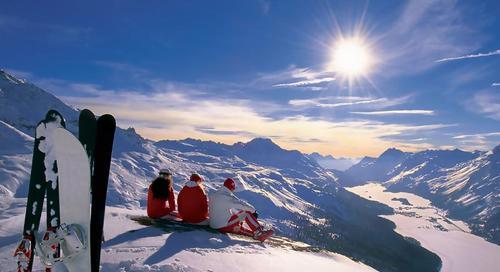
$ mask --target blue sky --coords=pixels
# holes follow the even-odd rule
[[[261,1],[115,1],[53,1],[49,2],[17,1],[2,6],[0,13],[0,66],[18,76],[26,78],[78,108],[90,108],[99,113],[114,113],[121,127],[134,126],[142,136],[153,139],[179,139],[189,137],[232,143],[258,137],[269,137],[282,146],[303,151],[354,157],[376,155],[393,146],[410,151],[433,148],[489,149],[500,142],[500,2],[494,1],[347,1]],[[331,66],[337,44],[355,38],[369,53],[371,67],[361,75],[348,77]]]

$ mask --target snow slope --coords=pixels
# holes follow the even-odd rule
[[[239,237],[201,231],[179,232],[167,233],[159,229],[140,225],[128,218],[131,215],[144,214],[144,211],[108,207],[106,216],[105,231],[106,242],[103,246],[101,271],[105,272],[124,271],[178,271],[186,272],[209,271],[271,271],[277,269],[286,269],[286,271],[304,271],[311,268],[317,271],[330,271],[334,269],[341,271],[376,271],[369,267],[353,261],[340,254],[307,252],[296,251],[290,248],[271,246]],[[18,232],[22,227],[23,208],[22,203],[24,199],[17,199],[12,202],[7,214],[0,215],[0,262],[3,272],[15,271],[15,260],[10,256],[18,241],[17,235],[4,235]],[[39,261],[35,260],[35,271],[42,271]]]
[[[12,197],[25,181],[29,174],[29,170],[31,167],[31,152],[33,144],[33,138],[18,130],[5,122],[0,120],[0,170],[0,196],[8,197]]]
[[[365,198],[377,201],[390,206],[396,210],[396,215],[386,215],[385,217],[396,223],[396,231],[405,236],[412,237],[419,241],[423,246],[437,253],[441,258],[443,262],[442,271],[462,271],[466,272],[471,271],[495,271],[500,265],[500,246],[490,243],[479,237],[471,234],[469,229],[464,222],[451,220],[447,219],[444,211],[433,207],[430,201],[421,197],[408,193],[394,193],[386,191],[384,186],[374,183],[350,188],[349,190]]]

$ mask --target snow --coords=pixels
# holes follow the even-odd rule
[[[393,193],[385,191],[385,187],[379,184],[370,183],[365,185],[349,188],[350,191],[359,195],[365,198],[383,203],[393,208],[397,214],[382,216],[396,223],[396,231],[402,235],[414,238],[420,242],[422,246],[436,253],[443,261],[442,271],[494,271],[500,267],[500,246],[496,245],[470,233],[470,230],[464,222],[458,221],[448,219],[443,211],[432,206],[430,201],[424,198],[408,193]],[[392,200],[395,198],[406,198],[413,206],[403,205],[400,201]]]
[[[322,271],[376,271],[363,264],[355,262],[346,257],[339,254],[306,252],[296,251],[290,248],[271,246],[239,237],[197,230],[195,231],[166,233],[159,229],[152,227],[142,226],[128,218],[132,215],[145,215],[144,210],[132,210],[114,207],[107,207],[104,234],[106,241],[103,245],[101,263],[103,272],[126,271],[180,271],[184,272],[211,271]],[[11,255],[19,240],[23,222],[25,198],[17,198],[8,203],[9,207],[6,213],[0,215],[0,266],[4,272],[15,271],[15,260]],[[41,271],[40,261],[36,258],[34,271]],[[42,221],[46,216],[42,213]]]
[[[367,266],[355,262],[339,254],[302,252],[262,244],[237,237],[200,231],[165,233],[161,230],[150,227],[141,226],[126,217],[131,214],[144,214],[143,211],[131,210],[108,207],[105,230],[105,236],[107,240],[103,247],[102,263],[103,271],[119,271],[123,269],[127,271],[271,271],[275,270],[294,271],[312,270],[317,271],[375,271]]]

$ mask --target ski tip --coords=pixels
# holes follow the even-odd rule
[[[116,121],[113,115],[109,114],[105,114],[103,115],[98,118],[98,122],[102,122],[113,123],[116,127]]]
[[[85,118],[91,117],[89,118],[94,119],[96,118],[94,113],[90,110],[88,109],[84,109],[80,111],[80,119]]]

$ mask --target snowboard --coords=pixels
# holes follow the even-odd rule
[[[61,114],[54,110],[49,110],[46,114],[44,119],[38,123],[36,127],[31,170],[30,175],[27,203],[23,229],[23,239],[14,253],[14,256],[18,258],[18,266],[17,271],[24,272],[28,272],[32,270],[34,260],[37,232],[38,232],[45,195],[47,195],[47,228],[53,228],[58,226],[59,212],[57,177],[57,166],[54,159],[50,143],[53,129],[60,127],[65,127],[65,121]],[[23,260],[21,264],[20,260]]]
[[[91,272],[99,272],[101,247],[103,239],[103,232],[105,212],[106,197],[107,191],[111,160],[113,143],[116,126],[115,118],[112,115],[106,114],[98,118],[96,125],[95,135],[95,144],[93,156],[94,158],[93,172],[91,185],[92,189],[91,227],[90,247],[91,249]]]
[[[183,222],[180,218],[172,216],[173,217],[165,217],[157,219],[154,219],[147,216],[131,216],[130,219],[142,225],[151,226],[162,229],[167,232],[183,232],[197,230],[201,230],[213,233],[220,233],[219,231],[211,228],[207,225],[193,224]]]
[[[181,221],[164,218],[158,219],[154,219],[147,216],[128,216],[131,220],[136,222],[141,225],[161,229],[167,233],[178,232],[186,232],[199,230],[221,235],[228,235],[232,238],[252,243],[261,244],[261,242],[250,237],[232,233],[228,233],[224,234],[215,229],[213,229],[205,225],[197,225],[185,223]],[[265,244],[271,245],[277,247],[289,249],[297,251],[316,252],[323,252],[323,249],[316,247],[281,236],[273,235],[265,240]],[[131,232],[135,232],[135,230],[130,231]]]
[[[91,178],[89,161],[85,150],[78,139],[68,131],[62,128],[57,128],[53,133],[53,147],[55,154],[59,179],[59,190],[60,222],[69,226],[76,225],[81,231],[79,236],[82,244],[77,253],[74,247],[70,247],[70,243],[65,241],[60,244],[63,257],[63,264],[69,272],[86,271],[90,271],[90,249],[88,239],[90,232],[90,182]]]

